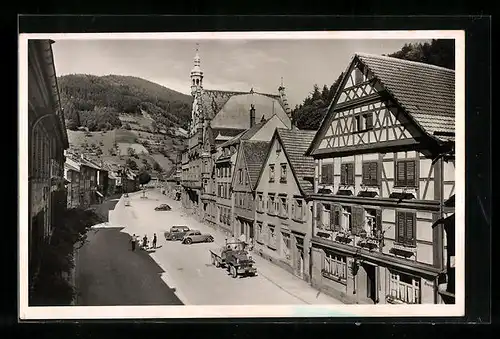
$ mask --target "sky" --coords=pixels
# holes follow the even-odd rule
[[[429,40],[348,39],[335,40],[199,40],[199,53],[204,74],[203,85],[204,89],[215,89],[239,91],[248,91],[252,88],[257,92],[277,94],[282,77],[290,107],[301,103],[312,90],[314,84],[330,86],[347,67],[354,53],[358,52],[382,55],[397,51],[406,43],[424,42]],[[137,76],[186,94],[190,94],[190,74],[196,49],[196,40],[77,40],[55,39],[53,50],[57,75],[80,74],[107,75],[111,74]]]

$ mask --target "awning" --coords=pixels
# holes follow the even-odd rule
[[[101,197],[104,197],[103,194],[98,191],[95,192]]]

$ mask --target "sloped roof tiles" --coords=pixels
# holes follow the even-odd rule
[[[386,89],[392,94],[395,99],[411,116],[420,127],[427,133],[439,139],[450,139],[449,137],[435,136],[435,132],[455,133],[455,71],[441,67],[418,62],[403,60],[391,57],[357,53],[357,56],[381,82]]]
[[[241,141],[240,149],[245,160],[248,172],[250,184],[251,187],[254,187],[258,180],[260,172],[266,158],[270,142],[266,141],[247,141]]]
[[[312,183],[304,179],[304,177],[313,177],[315,172],[315,162],[313,158],[304,155],[315,135],[316,131],[299,130],[295,129],[291,130],[281,128],[277,128],[277,132],[290,163],[296,175],[299,185],[303,192],[310,193],[313,191],[313,187]]]

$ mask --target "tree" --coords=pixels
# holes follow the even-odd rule
[[[132,157],[133,156],[137,155],[136,154],[135,149],[131,147],[128,147],[127,150],[127,154]]]
[[[133,170],[137,170],[138,168],[137,164],[133,159],[129,158],[126,161],[126,166],[131,169]]]
[[[454,40],[448,39],[433,39],[430,43],[406,44],[398,51],[388,55],[388,56],[401,59],[425,63],[447,68],[450,69],[455,69],[455,51]]]
[[[163,169],[159,164],[159,163],[155,161],[153,164],[153,169],[158,172],[162,172],[163,170]]]
[[[145,186],[147,184],[151,181],[151,175],[146,171],[142,171],[139,175],[138,180],[139,178],[139,184],[142,185],[143,191],[143,197],[146,197],[146,193]]]

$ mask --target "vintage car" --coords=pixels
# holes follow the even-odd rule
[[[170,211],[171,209],[171,207],[167,204],[162,204],[160,205],[155,208],[155,211]]]
[[[192,230],[186,233],[185,233],[184,237],[182,241],[183,244],[188,244],[204,242],[213,242],[214,240],[213,236],[207,233],[203,235],[200,231],[196,230]]]
[[[165,239],[170,241],[183,240],[185,234],[190,231],[189,227],[185,226],[181,226],[177,225],[179,226],[172,226],[170,230],[171,231],[164,232]]]
[[[255,262],[246,249],[248,247],[246,243],[240,241],[230,242],[226,241],[225,245],[219,248],[210,250],[211,262],[216,267],[225,267],[234,279],[239,276],[255,276],[258,270],[254,266]]]

